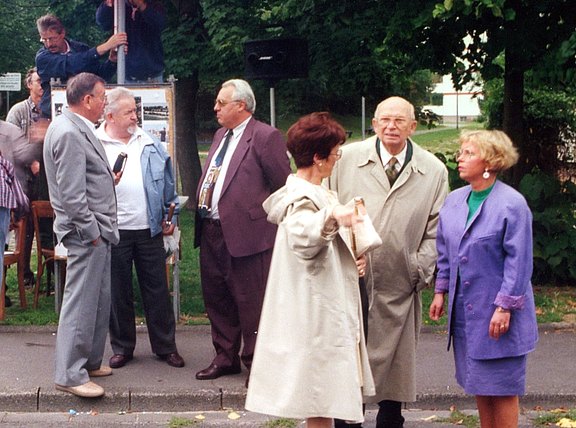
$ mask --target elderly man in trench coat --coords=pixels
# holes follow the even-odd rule
[[[404,419],[401,414],[401,403],[416,401],[415,366],[416,347],[421,323],[421,302],[420,291],[432,282],[437,254],[435,244],[438,213],[448,192],[448,175],[445,166],[432,154],[424,150],[408,138],[416,128],[414,107],[402,97],[391,97],[378,104],[372,123],[377,135],[364,141],[344,146],[342,158],[336,166],[329,182],[329,187],[337,192],[341,203],[358,195],[364,198],[367,211],[383,241],[383,245],[372,253],[368,261],[366,288],[369,302],[367,339],[368,353],[376,387],[376,395],[365,400],[370,403],[378,403],[377,428],[395,428],[403,426]]]

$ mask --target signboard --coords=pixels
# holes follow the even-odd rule
[[[144,130],[162,143],[172,158],[174,165],[176,165],[175,146],[174,119],[173,98],[173,86],[170,84],[159,84],[152,86],[126,86],[126,88],[132,91],[135,96],[138,120],[138,125]],[[62,113],[63,108],[67,106],[66,100],[65,87],[61,86],[53,86],[51,91],[52,111],[52,117],[54,118]],[[109,85],[106,89],[112,89],[115,85]]]
[[[7,73],[3,74],[0,74],[0,91],[21,91],[21,82],[22,80],[21,73]]]

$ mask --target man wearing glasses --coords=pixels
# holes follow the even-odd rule
[[[222,376],[241,373],[241,362],[250,370],[267,279],[277,227],[269,222],[261,203],[272,193],[284,185],[291,170],[284,139],[278,130],[253,118],[256,102],[250,85],[245,80],[233,79],[224,83],[216,98],[214,109],[218,122],[222,127],[216,133],[205,163],[196,196],[197,206],[195,229],[195,247],[200,246],[201,284],[206,310],[211,323],[212,340],[216,353],[211,365],[195,374],[198,380],[215,379]],[[241,342],[244,348],[240,354]]]
[[[401,413],[402,402],[416,401],[415,368],[415,356],[421,320],[421,304],[420,291],[432,282],[437,255],[435,243],[438,214],[448,191],[448,177],[446,168],[434,155],[421,148],[409,138],[417,126],[413,105],[401,97],[389,97],[377,106],[372,123],[376,135],[364,141],[344,146],[342,158],[336,165],[330,180],[330,188],[337,191],[340,201],[345,202],[356,196],[363,196],[368,213],[383,241],[383,245],[370,254],[365,280],[369,301],[367,339],[368,354],[376,388],[376,396],[370,397],[368,403],[379,403],[376,428],[402,428],[404,419]]]
[[[63,85],[71,77],[82,72],[89,72],[97,75],[108,81],[116,72],[116,48],[127,43],[126,33],[117,33],[113,35],[105,42],[95,47],[91,48],[86,44],[66,38],[66,31],[60,20],[52,15],[44,15],[37,20],[37,27],[40,37],[40,42],[45,45],[37,52],[35,60],[37,71],[41,79],[41,84],[44,91],[40,103],[40,110],[43,117],[51,118],[51,91],[50,82],[52,78],[60,80]],[[109,59],[101,63],[100,58],[109,51]]]
[[[121,173],[113,173],[109,167],[104,147],[96,135],[94,124],[101,118],[106,102],[104,79],[90,73],[80,73],[69,80],[66,90],[66,96],[69,107],[50,124],[46,135],[43,151],[51,204],[55,212],[54,229],[58,242],[64,244],[68,251],[65,290],[57,330],[55,357],[55,379],[56,389],[82,397],[98,397],[104,395],[104,389],[90,379],[112,374],[112,369],[102,363],[108,329],[111,300],[111,246],[119,242],[115,188],[120,179]]]

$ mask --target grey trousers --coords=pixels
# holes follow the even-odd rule
[[[111,297],[110,278],[111,245],[102,239],[96,245],[82,243],[75,233],[71,233],[63,239],[63,243],[68,250],[66,281],[56,340],[55,371],[55,383],[64,386],[78,386],[90,381],[88,370],[98,369],[102,362],[108,330]]]

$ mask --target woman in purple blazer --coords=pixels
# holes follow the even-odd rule
[[[430,308],[430,318],[437,321],[444,313],[445,294],[448,293],[448,321],[449,341],[453,342],[457,381],[467,394],[475,394],[482,428],[518,427],[519,395],[524,394],[527,353],[534,351],[538,336],[533,292],[530,280],[532,273],[532,215],[523,196],[515,190],[497,179],[497,174],[517,163],[518,155],[511,141],[502,131],[479,131],[463,132],[460,138],[460,150],[457,157],[459,176],[471,185],[456,190],[448,196],[440,213],[437,236],[438,268],[434,298]]]

